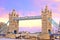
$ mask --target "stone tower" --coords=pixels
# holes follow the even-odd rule
[[[18,14],[15,13],[17,12],[13,9],[11,13],[9,15],[9,32],[16,33],[18,33],[19,28],[18,24],[19,26],[19,21],[15,20],[14,19],[14,18],[18,18]]]
[[[49,30],[51,31],[52,29],[52,25],[51,24],[48,20],[48,18],[52,18],[52,13],[49,9],[48,11],[48,6],[46,6],[44,10],[42,12],[42,33],[48,33],[48,29]]]

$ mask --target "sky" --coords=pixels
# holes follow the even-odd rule
[[[51,9],[52,13],[52,18],[58,23],[59,23],[60,17],[60,0],[0,0],[0,22],[5,22],[6,23],[7,22],[9,17],[8,14],[11,13],[12,10],[15,9],[17,13],[18,13],[20,17],[25,16],[37,16],[41,15],[41,11],[44,10],[45,6],[47,5],[50,11]],[[19,28],[20,26],[19,30],[21,31],[25,31],[34,32],[39,32],[40,31],[42,26],[41,27],[42,23],[41,25],[41,19],[37,20],[29,20],[23,21],[19,21]],[[33,31],[31,31],[31,30],[32,30]]]

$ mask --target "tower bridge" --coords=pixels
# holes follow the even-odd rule
[[[19,27],[18,28],[19,20],[21,21],[22,20],[30,20],[41,19],[42,21],[42,32],[40,36],[40,38],[44,38],[45,39],[49,38],[49,35],[48,30],[52,31],[52,24],[56,27],[58,28],[58,24],[52,19],[52,12],[49,10],[48,9],[47,5],[44,10],[44,12],[42,9],[41,13],[43,13],[39,16],[31,16],[19,17],[17,13],[16,15],[16,11],[14,9],[10,15],[9,13],[9,20],[6,24],[10,23],[9,24],[9,29],[8,27],[9,30],[8,31],[13,33],[14,32],[18,33]],[[4,27],[3,26],[0,30],[0,33],[4,31],[6,27],[3,25]],[[46,33],[48,34],[45,34]]]

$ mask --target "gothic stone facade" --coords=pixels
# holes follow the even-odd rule
[[[48,11],[48,7],[46,5],[45,10],[42,11],[42,33],[40,34],[40,38],[47,39],[51,38],[49,36],[48,30],[52,31],[50,30],[52,30],[52,26],[48,19],[51,18],[52,18],[52,13],[49,9]]]
[[[14,18],[18,18],[18,14],[15,13],[17,12],[13,9],[12,13],[9,14],[9,32],[15,33],[14,32],[18,33],[19,27],[19,21],[15,20],[14,19]]]

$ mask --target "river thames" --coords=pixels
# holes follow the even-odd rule
[[[0,38],[0,40],[30,40],[28,39],[14,39],[4,38]],[[58,40],[60,39],[56,39],[54,40]]]

